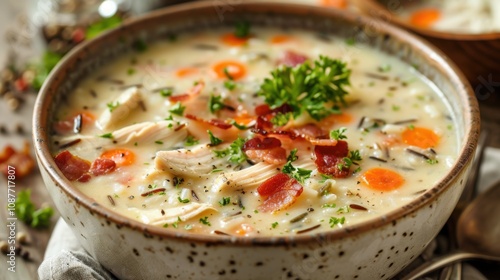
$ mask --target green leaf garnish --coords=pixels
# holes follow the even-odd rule
[[[29,189],[25,191],[20,191],[17,196],[15,204],[15,211],[16,217],[29,225],[34,228],[38,228],[47,227],[50,225],[50,219],[54,213],[54,210],[50,207],[46,207],[35,210],[35,206],[32,202],[30,198],[31,193]]]
[[[120,103],[117,101],[113,102],[111,102],[106,104],[110,112],[113,112],[116,108],[120,106]]]
[[[110,29],[119,25],[122,21],[122,20],[119,16],[115,15],[107,18],[102,18],[101,20],[94,23],[90,25],[87,29],[85,33],[85,38],[87,39],[91,39],[97,36],[104,31]]]
[[[169,111],[171,113],[175,115],[182,116],[183,116],[184,111],[186,107],[182,105],[182,103],[181,102],[177,102]]]
[[[211,113],[214,113],[221,110],[225,108],[225,106],[223,102],[222,101],[222,96],[218,96],[210,95],[209,101],[208,105]]]
[[[185,142],[184,143],[185,146],[193,146],[199,144],[199,140],[195,138],[191,135],[188,135],[186,138]]]
[[[234,35],[239,38],[244,38],[250,35],[250,23],[245,21],[240,21],[235,24],[235,28]]]
[[[241,163],[247,160],[247,156],[246,155],[243,151],[242,149],[245,142],[245,139],[239,137],[238,139],[237,139],[232,143],[230,145],[227,149],[223,150],[214,150],[216,157],[224,158],[223,157],[229,156],[228,160],[231,162],[236,163]]]
[[[230,204],[230,197],[223,197],[219,202],[219,203],[221,206],[225,206],[229,204]]]
[[[333,139],[337,140],[348,139],[346,138],[348,137],[343,134],[345,133],[347,129],[348,128],[342,127],[336,130],[332,130],[330,133],[330,138]]]
[[[288,104],[293,110],[293,114],[295,118],[302,114],[304,110],[314,119],[319,121],[333,113],[339,113],[337,106],[345,103],[344,96],[348,94],[344,87],[350,84],[349,79],[351,71],[347,68],[345,63],[325,56],[321,56],[315,61],[313,66],[307,63],[300,64],[294,67],[282,66],[271,72],[271,78],[266,78],[260,88],[258,95],[263,96],[266,102],[272,108],[276,108],[284,104]]]
[[[207,132],[209,135],[210,141],[210,145],[212,146],[216,146],[222,143],[223,141],[223,140],[218,138],[214,136],[212,132],[209,130],[207,130]]]

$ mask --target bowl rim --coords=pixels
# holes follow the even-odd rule
[[[467,141],[458,152],[455,163],[446,176],[423,194],[404,205],[378,217],[330,231],[308,234],[297,235],[246,237],[202,234],[176,231],[168,228],[145,224],[139,221],[128,218],[96,203],[96,201],[81,192],[58,170],[48,145],[49,137],[44,125],[48,123],[50,115],[48,111],[51,99],[56,91],[58,81],[67,74],[70,62],[78,62],[78,56],[86,52],[87,48],[101,44],[108,37],[116,36],[137,24],[172,17],[176,20],[175,15],[190,13],[207,13],[214,8],[212,1],[202,1],[173,6],[151,12],[123,23],[121,26],[105,32],[93,39],[80,44],[70,51],[57,65],[49,75],[42,87],[35,102],[33,117],[33,140],[39,167],[45,170],[51,181],[76,203],[99,217],[118,225],[142,232],[146,235],[164,238],[172,238],[187,242],[203,242],[229,243],[244,246],[263,245],[261,246],[278,245],[288,246],[292,244],[315,242],[319,240],[335,240],[360,234],[375,228],[386,226],[432,203],[436,196],[453,185],[459,175],[469,165],[477,144],[479,133],[479,108],[471,86],[455,64],[450,61],[441,51],[427,42],[397,27],[384,23],[380,23],[380,33],[389,35],[400,41],[408,43],[415,49],[422,53],[428,54],[434,65],[457,85],[457,91],[461,92],[460,97],[469,110],[464,112],[466,121],[470,123],[468,129],[464,130]],[[332,9],[326,9],[309,5],[272,2],[244,1],[231,5],[231,12],[243,13],[248,12],[262,14],[269,12],[288,15],[292,14],[301,15],[312,13],[323,18],[339,18],[355,26],[370,24],[371,18],[348,12]]]
[[[352,0],[354,5],[365,15],[371,16],[387,22],[393,23],[401,27],[429,37],[443,39],[461,41],[481,41],[496,40],[500,39],[500,32],[474,33],[456,33],[436,30],[428,28],[423,28],[412,25],[406,21],[401,19],[399,16],[393,13],[385,6],[377,0]]]

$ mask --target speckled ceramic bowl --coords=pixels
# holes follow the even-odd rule
[[[76,48],[54,70],[42,88],[34,110],[34,142],[41,172],[49,192],[62,216],[71,227],[85,249],[115,275],[124,279],[372,279],[388,279],[415,259],[438,232],[449,216],[461,193],[478,137],[479,121],[478,108],[471,88],[456,67],[434,47],[397,28],[382,23],[374,25],[372,20],[349,13],[315,7],[286,4],[264,4],[211,1],[193,3],[155,12],[126,24]],[[417,64],[424,75],[444,92],[456,118],[459,131],[459,156],[451,171],[443,179],[403,207],[372,220],[330,232],[286,237],[264,237],[254,238],[199,235],[187,232],[175,232],[168,229],[146,225],[112,212],[74,188],[57,168],[47,144],[49,140],[48,130],[54,112],[79,81],[87,74],[131,47],[138,38],[149,40],[195,29],[208,29],[220,26],[233,26],[234,21],[246,19],[254,25],[304,28],[313,32],[326,32],[349,38],[353,37],[380,50],[398,57],[410,64]]]
[[[497,86],[498,75],[500,67],[500,32],[476,34],[462,34],[417,27],[398,17],[402,10],[409,6],[417,4],[419,0],[353,0],[355,4],[363,14],[376,18],[382,21],[395,24],[419,34],[439,48],[457,64],[472,84],[479,98],[492,91],[492,87]]]

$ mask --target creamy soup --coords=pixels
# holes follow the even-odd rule
[[[477,33],[500,32],[500,1],[496,0],[465,0],[461,1],[451,0],[427,0],[415,3],[404,10],[401,16],[407,20],[413,25],[424,28],[429,28],[444,31],[458,33]]]
[[[457,155],[457,137],[451,113],[436,87],[418,73],[418,65],[411,66],[355,41],[298,30],[259,29],[240,25],[237,31],[223,30],[181,35],[150,44],[137,42],[137,49],[106,65],[83,80],[60,107],[53,125],[52,148],[56,163],[65,175],[80,191],[111,210],[144,223],[175,230],[209,234],[249,236],[291,235],[334,230],[381,216],[408,203],[430,188],[448,172]]]

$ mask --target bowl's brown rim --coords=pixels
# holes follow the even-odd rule
[[[478,34],[466,33],[458,33],[441,31],[428,28],[423,28],[412,25],[387,9],[387,8],[377,0],[353,0],[354,5],[365,15],[377,18],[383,21],[394,23],[399,26],[429,37],[449,40],[462,41],[483,41],[496,40],[500,39],[500,32],[476,33]]]
[[[372,229],[385,226],[407,216],[421,208],[433,202],[439,194],[456,182],[458,176],[469,164],[476,147],[479,133],[479,108],[471,87],[459,69],[440,51],[423,40],[401,29],[382,22],[379,31],[388,35],[410,44],[420,53],[428,55],[430,63],[441,71],[457,85],[457,90],[461,91],[461,101],[470,109],[463,113],[470,124],[464,133],[468,140],[460,150],[456,161],[452,169],[444,178],[418,198],[409,203],[378,218],[328,232],[290,236],[240,237],[230,236],[197,234],[186,232],[180,232],[166,228],[145,224],[118,214],[98,204],[92,199],[73,187],[70,181],[58,170],[48,145],[49,139],[45,127],[49,119],[49,106],[53,99],[53,93],[60,81],[67,73],[71,63],[76,63],[88,47],[103,44],[109,36],[117,38],[129,28],[133,28],[135,24],[167,18],[179,18],[179,15],[207,13],[214,8],[212,2],[201,1],[189,3],[158,10],[132,20],[115,29],[108,31],[92,40],[83,43],[74,48],[53,70],[43,85],[34,106],[33,125],[33,136],[35,151],[40,167],[46,170],[54,184],[78,204],[82,206],[92,213],[122,227],[127,227],[155,237],[164,238],[175,238],[180,241],[223,244],[228,243],[243,246],[272,246],[297,244],[315,242],[319,240],[338,240],[369,231]],[[307,5],[275,3],[248,2],[232,5],[232,12],[247,12],[262,13],[271,12],[279,14],[313,14],[319,17],[338,17],[357,26],[368,25],[372,19],[351,13]]]

